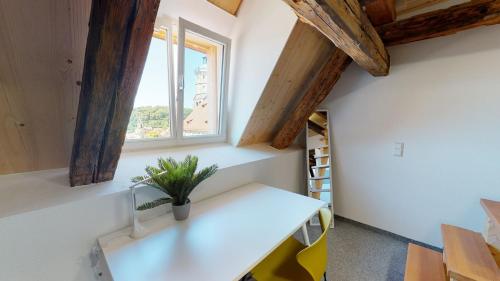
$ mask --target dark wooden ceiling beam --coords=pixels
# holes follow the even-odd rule
[[[89,26],[81,91],[70,166],[70,186],[83,185],[105,181],[113,179],[114,174],[124,141],[126,130],[149,47],[160,0],[131,0],[127,1],[113,0],[93,0]]]
[[[305,126],[309,117],[329,94],[344,71],[351,62],[351,58],[339,49],[335,49],[330,57],[325,63],[314,80],[308,88],[305,94],[293,110],[289,113],[284,124],[275,136],[271,145],[278,149],[284,149],[291,145],[299,133]]]
[[[473,1],[443,9],[411,17],[407,19],[384,25],[378,27],[377,30],[380,35],[387,46],[402,44],[443,36],[451,35],[461,31],[481,26],[499,24],[500,22],[500,0],[481,0],[477,1]]]
[[[314,26],[328,38],[340,49],[350,56],[354,61],[373,75],[378,76],[388,75],[389,69],[389,57],[382,41],[366,15],[362,10],[358,0],[341,0],[337,1],[325,0],[284,0],[287,4],[293,8],[301,20]]]
[[[413,12],[442,3],[449,1],[450,0],[401,0],[396,3],[396,14],[400,17]]]
[[[372,25],[377,26],[395,21],[396,17],[396,11],[395,0],[362,0],[360,2],[372,24]]]

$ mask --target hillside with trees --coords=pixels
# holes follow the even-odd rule
[[[168,106],[142,106],[133,109],[129,122],[127,130],[127,138],[132,139],[143,138],[147,138],[168,137],[170,134],[170,115]],[[185,107],[184,112],[184,118],[193,110]]]

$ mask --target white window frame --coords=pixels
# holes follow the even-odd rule
[[[168,65],[168,77],[170,92],[169,102],[170,102],[169,108],[171,136],[167,138],[141,139],[126,139],[123,148],[124,151],[149,149],[210,143],[227,142],[227,117],[229,72],[231,48],[231,40],[228,38],[179,17],[178,26],[178,44],[177,61],[178,65],[177,70],[177,89],[174,76],[173,32],[175,23],[170,20],[163,23],[161,28],[166,30],[167,40],[167,49],[168,57],[170,61]],[[218,134],[212,135],[188,136],[183,136],[183,121],[184,101],[183,97],[184,59],[184,51],[185,35],[186,29],[208,39],[217,42],[223,46],[223,54],[222,59],[219,103],[220,109],[218,119]]]

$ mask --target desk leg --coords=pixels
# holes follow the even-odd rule
[[[310,246],[310,244],[307,228],[306,223],[304,223],[302,227],[302,232],[304,240],[304,243],[308,246]]]

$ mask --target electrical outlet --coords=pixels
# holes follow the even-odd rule
[[[403,157],[404,153],[405,144],[402,142],[396,142],[395,144],[394,142],[394,147],[393,156],[398,157]]]

